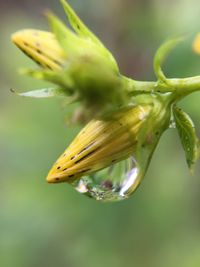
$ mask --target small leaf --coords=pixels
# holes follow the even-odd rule
[[[63,89],[59,88],[43,88],[45,89],[40,89],[26,92],[22,93],[18,93],[16,92],[12,89],[11,88],[11,92],[15,93],[20,96],[36,98],[46,98],[58,96],[65,96],[66,98],[66,93]]]
[[[166,58],[173,48],[181,42],[185,38],[178,37],[180,38],[171,39],[162,44],[158,50],[157,51],[154,58],[154,70],[155,74],[159,81],[161,81],[166,82],[166,78],[162,70],[162,65],[164,62]]]
[[[183,148],[185,152],[187,163],[189,168],[192,173],[194,165],[199,157],[199,140],[197,136],[196,135],[194,124],[188,114],[187,114],[182,110],[180,108],[174,107],[173,112],[174,117],[176,125],[181,141]]]

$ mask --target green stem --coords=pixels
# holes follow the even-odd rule
[[[172,93],[172,98],[174,102],[176,102],[188,95],[195,92],[200,91],[200,76],[197,76],[185,78],[180,78],[166,79],[166,82],[160,81],[155,82],[151,81],[136,81],[123,76],[123,79],[125,84],[124,85],[126,89],[129,94],[134,96],[135,95],[143,93]]]
[[[167,84],[171,90],[169,91],[173,92],[175,102],[180,100],[188,95],[198,91],[200,91],[200,76],[196,76],[194,77],[185,78],[177,79],[169,79],[167,80]]]
[[[124,86],[125,90],[131,95],[135,95],[143,93],[149,93],[158,91],[160,90],[156,90],[157,84],[156,82],[152,81],[137,81],[127,77],[123,76]]]

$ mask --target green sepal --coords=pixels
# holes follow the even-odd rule
[[[21,69],[19,73],[24,74],[32,77],[39,80],[44,80],[52,83],[57,85],[61,87],[65,90],[66,93],[71,94],[74,92],[73,88],[73,84],[69,76],[68,74],[67,76],[67,71],[62,70],[58,72],[53,71],[49,70],[43,70],[45,69],[39,70],[25,69]]]
[[[103,44],[88,28],[80,19],[75,12],[65,0],[61,0],[61,4],[62,4],[69,21],[70,24],[76,33],[81,37],[85,39],[89,39],[91,41],[100,49],[102,54],[108,58],[111,62],[113,66],[116,71],[119,71],[117,63],[111,52],[106,48]]]
[[[44,88],[42,89],[34,90],[21,93],[19,93],[13,90],[10,90],[14,93],[15,93],[20,96],[36,98],[48,98],[58,96],[66,97],[66,91],[61,88]]]
[[[127,93],[123,88],[123,83],[122,79],[118,76],[114,74],[112,70],[101,62],[99,62],[94,59],[90,59],[88,58],[87,62],[83,59],[78,60],[72,64],[68,70],[68,74],[69,74],[74,83],[74,87],[80,98],[80,102],[89,110],[94,114],[95,113],[99,115],[106,112],[117,109],[122,106],[127,104],[129,99]]]
[[[167,81],[167,79],[164,74],[162,70],[162,66],[164,62],[169,54],[180,42],[184,40],[184,38],[182,37],[178,37],[180,38],[171,39],[163,43],[158,49],[154,57],[154,70],[155,74],[158,79],[158,81],[166,83]]]
[[[55,34],[57,40],[61,46],[64,50],[68,61],[73,61],[73,60],[82,56],[97,57],[102,57],[101,53],[99,51],[99,47],[94,43],[86,39],[84,39],[80,37],[73,32],[67,27],[65,25],[58,17],[53,14],[49,12],[47,15],[52,32]]]
[[[79,39],[71,30],[67,28],[63,22],[56,16],[50,12],[48,12],[47,15],[50,26],[52,31],[55,35],[57,40],[66,53],[67,58],[69,58],[69,55],[70,57],[72,53],[76,53],[77,48],[76,50],[78,43],[80,46],[79,41]]]
[[[70,24],[76,33],[81,37],[90,39],[98,45],[100,46],[104,46],[103,45],[99,39],[94,35],[80,19],[75,12],[71,7],[65,0],[61,0],[61,4],[62,4],[68,19]]]
[[[195,127],[193,122],[187,113],[186,113],[181,109],[175,106],[173,109],[173,112],[174,118],[178,132],[186,156],[186,160],[191,173],[193,173],[194,164],[195,164],[199,157],[199,140],[196,134]]]
[[[148,104],[152,105],[152,109],[148,117],[144,118],[145,121],[138,135],[138,144],[136,152],[136,159],[139,164],[145,171],[151,160],[152,155],[163,132],[168,128],[170,122],[171,108],[169,103],[168,105],[168,100],[169,100],[167,95],[162,95],[158,93],[153,94],[155,95],[139,95],[135,97],[137,102],[135,103],[142,105]]]

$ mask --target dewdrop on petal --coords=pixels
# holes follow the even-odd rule
[[[88,123],[75,138],[69,146],[54,164],[47,177],[48,183],[56,183],[67,182],[77,189],[76,190],[97,200],[108,201],[120,200],[129,197],[135,190],[138,186],[145,173],[151,157],[160,136],[169,123],[169,110],[164,108],[164,111],[161,111],[162,105],[158,100],[159,105],[155,105],[156,99],[152,99],[152,103],[137,104],[133,106],[122,109],[102,119],[95,119]]]

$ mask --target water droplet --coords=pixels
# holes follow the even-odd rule
[[[83,176],[80,180],[77,180],[71,184],[78,192],[92,198],[96,200],[107,201],[116,201],[125,199],[129,197],[132,192],[136,189],[143,175],[139,166],[134,157],[130,157],[130,158],[114,164],[98,172],[91,174],[87,176]]]

